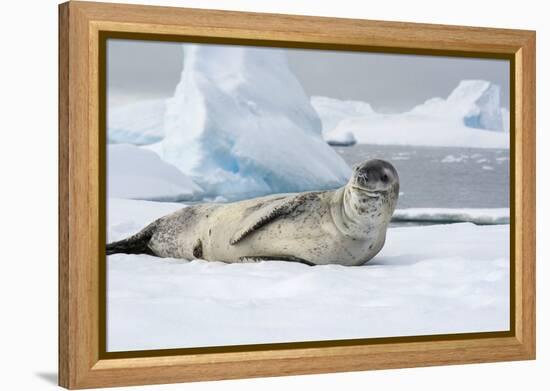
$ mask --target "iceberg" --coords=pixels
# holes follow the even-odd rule
[[[397,145],[408,145],[450,147],[509,148],[509,114],[505,108],[500,107],[500,87],[489,82],[481,80],[467,80],[461,82],[446,99],[433,98],[407,112],[394,114],[384,114],[375,112],[368,104],[361,106],[355,101],[348,102],[329,99],[312,98],[312,103],[323,121],[325,139],[329,141],[333,136],[352,133],[358,143]]]
[[[165,135],[159,147],[152,148],[166,161],[192,177],[210,196],[222,194],[229,200],[272,193],[293,192],[339,187],[347,181],[351,172],[344,160],[323,140],[321,122],[300,84],[288,67],[285,53],[282,49],[184,44],[184,63],[181,79],[172,98],[167,101],[164,122]]]
[[[162,201],[180,201],[194,199],[201,195],[203,191],[192,179],[185,175],[175,167],[161,160],[158,155],[151,151],[129,144],[109,144],[107,148],[107,197],[128,199]]]
[[[500,87],[487,81],[479,80],[463,80],[459,84],[451,93],[447,99],[436,98],[428,100],[424,104],[417,106],[411,110],[411,113],[416,114],[431,116],[435,118],[444,119],[460,123],[467,127],[471,128],[498,131],[504,131],[500,102]]]
[[[347,120],[342,121],[334,132],[349,131],[353,133],[358,143],[372,144],[447,147],[494,148],[509,148],[509,135],[502,132],[496,132],[470,128],[461,124],[442,119],[431,118],[408,113],[398,115],[378,115],[373,117]]]
[[[118,107],[110,108],[107,113],[107,127],[108,143],[126,143],[138,145],[145,145],[155,143],[161,141],[164,136],[164,125],[163,127],[165,108],[166,104],[165,99],[149,99],[128,104]]]
[[[332,146],[351,146],[356,144],[356,140],[354,135],[352,132],[339,129],[328,133],[324,137],[327,143]]]

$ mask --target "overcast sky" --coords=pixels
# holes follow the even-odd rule
[[[502,106],[509,108],[509,61],[496,60],[427,56],[292,49],[286,49],[290,66],[308,95],[321,95],[341,99],[361,100],[370,103],[376,111],[395,112],[406,111],[432,97],[447,97],[462,79],[484,79],[500,85]],[[132,98],[171,96],[179,80],[183,59],[182,44],[176,43],[118,40],[108,41],[108,90],[114,104],[132,100]]]

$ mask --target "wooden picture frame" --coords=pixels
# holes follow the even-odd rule
[[[70,1],[59,6],[59,384],[69,389],[304,374],[531,359],[535,359],[535,32],[531,31],[266,14]],[[107,36],[149,36],[165,40],[186,40],[196,42],[234,42],[282,47],[306,47],[365,51],[371,50],[395,53],[428,54],[509,59],[511,64],[511,196],[511,330],[506,332],[374,339],[361,343],[353,340],[339,343],[251,345],[233,349],[228,348],[190,349],[173,352],[156,351],[150,356],[106,354],[103,309],[105,296],[105,263],[105,208],[105,163],[104,138],[105,102],[99,96],[105,85],[99,72]]]

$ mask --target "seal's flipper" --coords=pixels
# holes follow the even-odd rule
[[[284,256],[264,257],[253,256],[251,257],[244,257],[240,258],[240,261],[244,261],[249,260],[254,262],[267,261],[278,261],[293,262],[300,263],[304,264],[308,266],[313,266],[317,265],[313,263],[304,259],[292,256]]]
[[[156,225],[156,221],[155,221],[136,234],[125,239],[107,244],[106,247],[106,255],[110,255],[118,253],[133,254],[139,254],[156,255],[148,246],[150,240],[155,231]]]
[[[252,233],[264,226],[282,217],[292,214],[299,214],[304,210],[303,205],[309,200],[318,196],[318,193],[310,192],[312,193],[303,193],[291,196],[280,198],[276,198],[268,202],[250,213],[242,222],[230,240],[230,245],[235,245]]]

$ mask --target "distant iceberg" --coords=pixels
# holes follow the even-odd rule
[[[357,142],[353,133],[349,131],[341,130],[339,131],[334,131],[327,133],[324,137],[327,143],[332,146],[351,146],[356,144]]]
[[[435,119],[442,119],[460,123],[465,126],[471,128],[504,132],[503,128],[504,122],[502,116],[500,101],[500,87],[487,81],[479,80],[462,80],[446,99],[436,98],[431,99],[411,110],[412,114],[431,116]]]
[[[222,194],[230,199],[240,198],[270,193],[291,192],[338,187],[346,182],[351,172],[346,163],[323,139],[320,120],[299,83],[288,67],[284,50],[277,49],[207,45],[185,45],[183,72],[174,96],[167,102],[164,123],[165,136],[160,145],[154,148],[164,160],[189,175],[210,195]]]
[[[351,100],[341,100],[333,98],[321,96],[311,96],[311,103],[312,105],[319,115],[322,122],[323,133],[328,134],[331,130],[335,129],[340,121],[346,118],[364,117],[376,114],[375,112],[369,104],[361,101]]]
[[[509,112],[500,106],[500,87],[489,82],[480,80],[468,80],[460,82],[447,99],[433,98],[405,113],[391,114],[376,113],[367,103],[354,101],[340,101],[336,99],[320,97],[312,97],[311,101],[323,121],[324,138],[328,141],[335,137],[351,132],[358,143],[402,145],[443,146],[492,148],[509,148]]]

